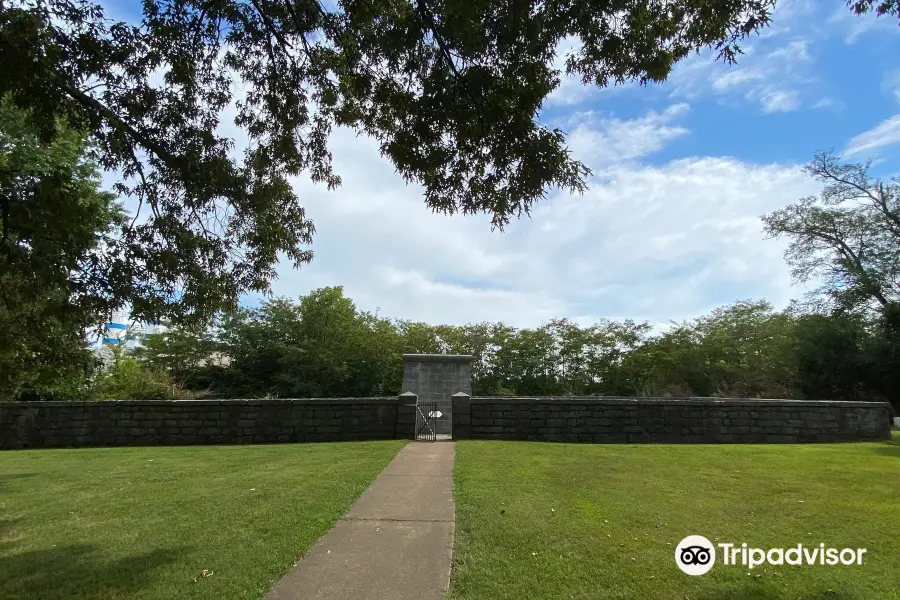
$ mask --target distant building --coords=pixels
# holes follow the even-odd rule
[[[115,362],[115,356],[109,345],[103,345],[92,350],[97,366],[101,371],[105,371],[112,367]]]
[[[129,312],[123,311],[117,311],[112,316],[109,322],[106,323],[104,333],[102,340],[103,345],[113,345],[120,346],[127,349],[132,349],[140,345],[140,342],[143,337],[160,331],[160,326],[148,323],[141,323],[133,320]]]

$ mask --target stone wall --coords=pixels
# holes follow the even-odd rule
[[[882,440],[890,438],[890,407],[887,403],[703,398],[614,398],[582,397],[530,398],[469,397],[463,393],[453,397],[453,438],[522,440],[599,443],[777,443]]]
[[[217,444],[304,442],[413,438],[416,395],[406,394],[398,398],[304,399],[179,401],[43,402],[0,403],[0,449],[107,446]]]
[[[473,397],[461,392],[452,397],[452,432],[455,439],[495,439],[603,443],[749,443],[828,442],[890,439],[890,407],[884,403],[700,398],[527,398]],[[397,398],[171,401],[69,402],[0,403],[0,449],[67,447],[305,442],[414,438],[417,394],[405,393]]]

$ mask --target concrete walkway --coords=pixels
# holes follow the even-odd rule
[[[443,600],[449,585],[455,514],[452,479],[454,459],[454,442],[411,442],[404,447],[390,464],[328,533],[324,535],[263,599],[271,600]]]

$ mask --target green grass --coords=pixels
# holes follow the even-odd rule
[[[900,435],[893,442],[825,445],[589,445],[471,441],[458,443],[455,475],[457,522],[451,597],[461,599],[801,600],[900,600]],[[824,545],[869,549],[862,566],[768,566],[752,569],[721,565],[721,553],[709,574],[691,578],[674,565],[674,547],[689,534],[703,535],[713,541],[742,543],[761,548]]]
[[[58,599],[257,600],[340,516],[396,454],[403,442],[359,442],[297,445],[91,449],[0,452],[0,600],[54,600]],[[204,569],[212,571],[213,575],[193,581]]]

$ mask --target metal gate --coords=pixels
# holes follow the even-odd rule
[[[436,441],[437,437],[437,421],[439,413],[436,402],[425,402],[418,400],[416,406],[417,410],[416,415],[416,434],[415,439],[422,441]]]
[[[428,441],[447,440],[452,439],[452,406],[450,401],[422,399],[420,397],[417,401],[416,422],[416,439]]]

